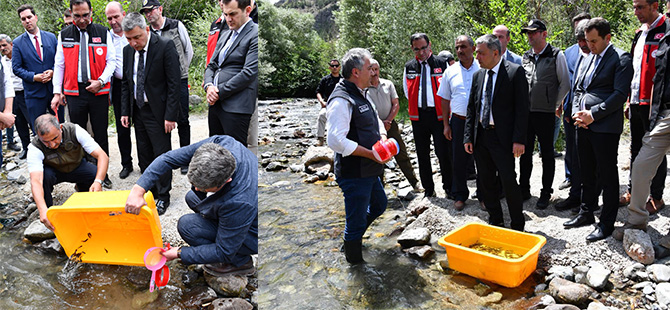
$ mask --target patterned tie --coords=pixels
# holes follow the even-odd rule
[[[485,104],[483,108],[482,121],[484,128],[488,129],[490,126],[491,107],[492,103],[493,76],[495,72],[491,70],[488,70],[488,76],[484,100]]]
[[[600,55],[596,55],[596,56],[590,65],[589,69],[586,74],[586,76],[584,80],[584,89],[586,89],[590,84],[593,78],[593,76],[600,61],[601,56]]]
[[[144,104],[144,96],[145,92],[144,85],[144,54],[145,50],[143,49],[139,51],[139,58],[137,68],[136,78],[137,82],[136,89],[136,100],[138,107],[142,108]]]
[[[222,65],[223,61],[224,61],[229,49],[233,44],[235,40],[238,35],[238,32],[234,30],[232,34],[226,43],[224,47],[219,55],[219,65]]]
[[[80,37],[80,67],[81,73],[82,83],[86,83],[89,79],[88,75],[87,66],[88,61],[87,56],[87,47],[86,34],[86,30],[81,30]]]
[[[421,94],[421,107],[425,108],[429,107],[427,105],[427,85],[428,75],[426,74],[428,70],[425,69],[426,63],[428,62],[424,61],[422,62],[421,63],[421,73],[422,71],[421,80],[421,89],[422,87]]]
[[[36,49],[37,54],[40,59],[41,61],[42,59],[42,58],[40,46],[37,36],[37,35],[34,36]]]

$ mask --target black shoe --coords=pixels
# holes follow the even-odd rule
[[[554,151],[554,158],[557,158],[562,156],[564,155],[560,152]]]
[[[24,160],[22,159],[26,159],[27,155],[27,149],[24,149],[24,151],[23,149],[19,155],[19,159]]]
[[[565,180],[560,184],[558,188],[560,189],[558,190],[564,190],[562,189],[570,188],[571,186],[571,181],[567,179]]]
[[[541,210],[546,209],[549,205],[549,203],[551,196],[549,193],[542,193],[536,204],[536,208]]]
[[[606,238],[611,235],[611,232],[608,233],[599,226],[597,228],[586,237],[586,240],[590,242],[594,242],[605,239]]]
[[[592,213],[582,213],[577,216],[569,221],[563,223],[564,228],[569,228],[580,227],[588,225],[595,223],[595,219]]]
[[[670,256],[670,249],[660,245],[654,245],[655,258],[657,259],[661,259]]]
[[[182,175],[186,175],[188,172],[188,166],[183,166],[185,167],[181,167],[180,170]]]
[[[523,191],[522,194],[522,200],[525,201],[529,200],[532,197],[530,192],[528,191]]]
[[[578,210],[581,203],[580,203],[579,199],[573,199],[572,197],[568,197],[568,198],[560,202],[555,205],[555,209],[558,211],[563,211],[577,208]]]
[[[7,149],[10,150],[17,152],[21,151],[23,149],[15,143],[10,143],[8,144],[7,145]]]
[[[158,214],[161,215],[163,215],[166,211],[170,204],[170,203],[171,202],[158,199],[155,202]]]
[[[434,191],[435,190],[431,191],[426,190],[424,193],[424,198],[427,197],[436,197],[436,195]]]
[[[346,260],[351,264],[356,264],[364,262],[362,255],[362,240],[355,240],[353,241],[344,241],[344,249]]]
[[[111,189],[112,187],[112,183],[108,176],[106,174],[105,180],[104,178],[102,186],[108,189]]]
[[[124,179],[128,177],[133,170],[134,170],[132,166],[128,167],[123,167],[123,168],[119,174],[119,178],[122,179]]]

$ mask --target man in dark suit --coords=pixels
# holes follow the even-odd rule
[[[23,26],[26,32],[15,38],[12,53],[12,67],[14,74],[23,80],[24,93],[27,110],[31,128],[33,128],[35,119],[41,115],[51,111],[49,106],[53,96],[53,85],[50,83],[53,75],[54,62],[57,46],[57,40],[55,35],[49,32],[40,30],[37,25],[38,19],[33,7],[27,4],[19,7],[17,10]],[[61,107],[58,112],[59,121],[64,122],[64,117],[63,108]]]
[[[139,164],[142,174],[155,158],[164,153],[171,150],[171,132],[176,126],[176,122],[179,116],[179,97],[180,71],[178,55],[173,42],[151,33],[143,17],[138,13],[130,13],[123,19],[122,27],[129,44],[123,48],[123,72],[121,118],[123,126],[129,127],[129,117],[132,117],[135,128]],[[161,216],[170,204],[170,194],[172,174],[170,171],[163,174],[151,190],[155,195],[158,212]]]
[[[249,0],[222,0],[223,6],[223,13],[229,28],[226,33],[222,33],[204,76],[204,88],[207,94],[207,100],[210,105],[208,120],[210,136],[223,134],[231,136],[246,146],[250,119],[255,110],[258,84],[258,26],[249,19],[252,8]]]
[[[603,208],[598,226],[586,239],[591,242],[601,240],[612,234],[617,215],[619,191],[619,183],[617,161],[619,139],[623,129],[623,107],[630,89],[633,72],[630,54],[610,44],[611,32],[609,22],[601,17],[589,20],[585,30],[585,37],[591,53],[581,64],[573,88],[572,117],[575,121],[579,159],[579,167],[582,178],[582,202],[579,215],[563,225],[567,228],[587,225],[595,223],[593,212],[598,208],[599,189],[596,185],[602,186],[603,196]]]
[[[507,202],[511,219],[511,228],[523,232],[525,220],[522,210],[522,200],[520,188],[516,180],[515,157],[519,157],[524,153],[527,130],[529,110],[528,84],[523,67],[501,58],[501,45],[495,35],[489,34],[476,39],[476,56],[481,68],[473,77],[471,91],[469,97],[464,138],[465,151],[475,156],[480,183],[479,194],[489,214],[489,223],[493,225],[504,226],[503,214],[496,184],[496,171],[500,178]]]

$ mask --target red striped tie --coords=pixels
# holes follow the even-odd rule
[[[37,38],[37,35],[35,35],[34,38],[35,38],[35,42],[36,50],[37,54],[41,61],[42,59],[42,58],[39,42]]]

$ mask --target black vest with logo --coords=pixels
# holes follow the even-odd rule
[[[331,101],[336,98],[341,98],[347,101],[352,107],[352,113],[347,138],[370,150],[374,144],[381,139],[377,113],[374,109],[371,102],[366,99],[354,83],[346,80],[341,80],[336,86],[328,101]],[[339,153],[335,154],[335,174],[337,178],[359,178],[381,176],[383,172],[383,165],[369,159],[363,157],[350,155],[346,157]]]
[[[67,173],[71,172],[77,168],[81,163],[84,153],[83,147],[78,141],[76,135],[76,125],[71,123],[61,123],[62,141],[57,149],[50,149],[41,142],[37,136],[34,137],[31,143],[44,153],[44,158],[43,163],[55,169],[60,172]]]

